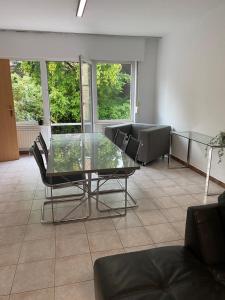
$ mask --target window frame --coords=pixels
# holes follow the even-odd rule
[[[98,61],[93,61],[93,77],[92,75],[93,81],[93,118],[94,124],[100,124],[98,125],[109,124],[128,123],[135,122],[135,113],[136,101],[137,75],[137,65],[135,61],[121,61],[101,60],[96,60]],[[131,72],[130,93],[130,98],[131,102],[130,105],[131,111],[131,115],[130,119],[114,119],[104,120],[98,119],[98,110],[97,112],[98,104],[97,88],[96,77],[96,65],[98,64],[130,64],[131,66]]]

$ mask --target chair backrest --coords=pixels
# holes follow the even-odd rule
[[[48,151],[47,146],[43,137],[41,133],[39,133],[38,138],[38,140],[41,146],[45,156],[46,162],[48,161]]]
[[[126,154],[135,161],[137,160],[137,158],[140,146],[140,142],[136,139],[130,135],[128,141],[125,151]]]
[[[117,130],[117,132],[115,136],[114,142],[119,148],[123,149],[127,135],[127,134],[121,131],[122,130]]]
[[[35,141],[33,145],[30,149],[30,151],[33,155],[39,168],[42,180],[45,185],[47,181],[46,178],[46,170],[42,156],[40,151],[36,142]]]

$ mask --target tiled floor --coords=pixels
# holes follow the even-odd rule
[[[129,190],[139,203],[139,207],[130,211],[126,217],[60,225],[40,225],[40,213],[41,205],[44,199],[44,188],[37,168],[32,157],[24,156],[17,161],[4,163],[0,163],[0,300],[94,300],[93,275],[93,262],[99,257],[114,254],[145,249],[167,245],[183,244],[186,210],[188,206],[217,201],[217,197],[208,197],[205,201],[203,197],[204,185],[204,178],[188,169],[168,170],[166,161],[158,161],[136,172],[129,180]],[[106,199],[111,204],[120,202],[119,195],[108,195]],[[61,206],[57,213],[63,213],[68,207]],[[220,187],[212,183],[211,188],[223,191]]]

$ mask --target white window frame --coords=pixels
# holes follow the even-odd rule
[[[93,105],[94,119],[93,117],[94,124],[99,125],[109,124],[128,123],[135,122],[136,97],[137,74],[136,70],[137,66],[136,62],[132,61],[105,61],[99,60],[93,62]],[[97,89],[96,78],[96,64],[130,64],[131,66],[131,76],[130,89],[131,109],[131,118],[129,119],[116,119],[102,120],[98,119],[97,107],[98,105]]]

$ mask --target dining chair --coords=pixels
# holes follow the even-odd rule
[[[46,170],[44,162],[40,151],[36,142],[35,141],[33,145],[30,150],[33,155],[39,168],[43,184],[50,188],[51,194],[51,200],[45,201],[42,206],[41,219],[41,223],[49,223],[49,221],[45,221],[45,205],[51,205],[52,213],[52,221],[56,223],[70,221],[85,219],[90,216],[90,210],[87,216],[80,218],[66,219],[68,216],[84,203],[83,199],[85,198],[85,192],[87,188],[86,185],[86,179],[84,174],[71,175],[63,176],[55,176],[57,177],[51,176],[51,177],[46,175]],[[70,202],[73,201],[79,201],[81,202],[77,205],[68,213],[60,220],[55,220],[54,213],[54,209],[53,205],[59,203],[66,202]],[[71,187],[71,186],[76,187],[82,190],[82,193],[79,193],[62,196],[53,196],[53,190],[56,189]],[[71,199],[69,198],[74,197]]]
[[[98,172],[97,184],[96,193],[96,209],[101,212],[123,209],[132,208],[137,206],[137,202],[136,201],[128,191],[127,188],[127,179],[136,171],[120,170],[114,173],[107,171],[102,172]],[[125,202],[125,206],[121,207],[122,206],[112,208],[101,201],[99,199],[99,195],[102,194],[114,193],[118,193],[119,192],[124,192],[125,196],[124,200]],[[132,159],[137,162],[137,158],[140,147],[140,143],[138,140],[131,136],[129,136],[128,142],[125,149],[125,153]],[[116,179],[119,184],[121,188],[119,189],[101,190],[100,192],[100,187],[104,185],[107,181],[111,180],[112,179]],[[128,200],[127,197],[128,195],[129,197],[133,203],[133,205],[127,205]],[[102,205],[109,207],[106,209],[100,209],[99,204],[99,203],[104,204]],[[120,180],[122,179],[126,180],[125,181],[125,185],[123,186]],[[103,181],[102,185],[100,182]]]
[[[127,134],[120,130],[117,130],[114,140],[114,144],[116,144],[120,149],[124,150],[126,138],[127,138]]]
[[[42,132],[40,132],[37,138],[37,140],[39,143],[40,144],[45,156],[46,162],[47,164],[48,158],[48,149],[45,141],[42,134],[40,133]]]

